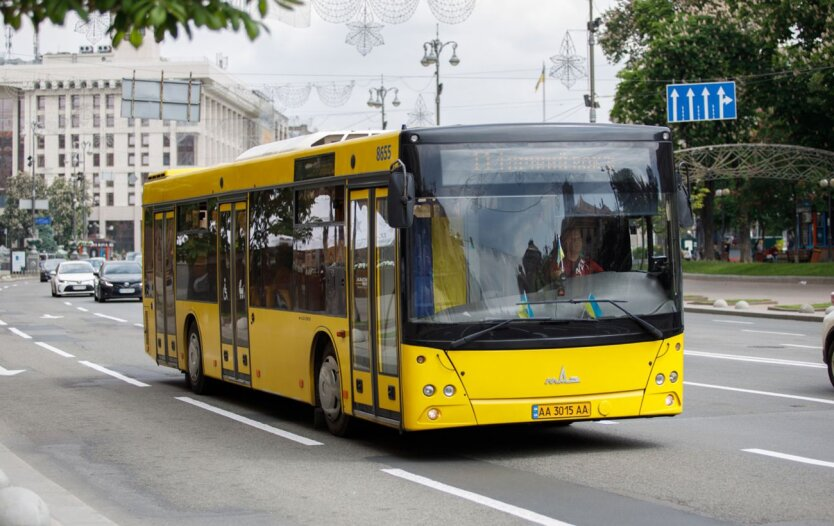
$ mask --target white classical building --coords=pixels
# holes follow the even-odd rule
[[[140,227],[142,185],[148,174],[171,168],[191,166],[206,166],[231,161],[247,148],[288,137],[288,119],[277,111],[265,95],[245,88],[229,74],[209,61],[171,61],[160,57],[158,45],[150,41],[137,50],[126,43],[115,51],[109,46],[83,47],[76,53],[46,54],[37,62],[6,62],[0,65],[0,208],[3,204],[8,178],[32,170],[45,176],[48,185],[57,177],[71,177],[83,173],[83,184],[93,204],[87,227],[88,238],[103,238],[114,242],[116,252],[140,250]],[[140,80],[186,80],[190,78],[202,84],[200,121],[192,123],[122,116],[122,80],[133,78]],[[30,155],[33,166],[27,165]]]

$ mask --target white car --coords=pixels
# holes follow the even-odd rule
[[[79,260],[77,261],[66,261],[59,264],[51,281],[52,296],[62,296],[66,294],[83,294],[94,295],[94,283],[95,277],[92,265],[88,261]]]
[[[823,321],[822,340],[822,347],[823,361],[827,366],[829,378],[833,386],[834,384],[834,311],[825,316]]]

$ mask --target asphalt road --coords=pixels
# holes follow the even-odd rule
[[[459,524],[690,525],[731,524],[834,524],[834,449],[834,393],[821,360],[818,323],[687,313],[685,413],[674,418],[574,424],[568,427],[510,426],[403,435],[383,428],[363,424],[351,439],[340,439],[313,427],[310,407],[226,385],[210,396],[193,396],[176,371],[156,366],[143,352],[140,304],[132,303],[95,304],[90,297],[51,299],[48,285],[32,282],[0,283],[0,368],[24,372],[0,378],[0,467],[14,483],[34,490],[46,500],[57,522],[64,524]]]

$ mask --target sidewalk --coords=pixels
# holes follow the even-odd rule
[[[705,313],[788,319],[820,322],[825,315],[825,311],[816,311],[812,314],[777,310],[779,306],[790,305],[816,304],[820,303],[831,304],[831,294],[834,290],[834,278],[786,277],[760,277],[722,276],[685,274],[683,286],[686,312],[707,312]],[[713,302],[721,299],[730,302],[738,300],[768,300],[762,304],[751,303],[747,309],[737,308],[731,304],[726,307],[714,307]],[[695,296],[706,297],[705,301],[692,301]]]

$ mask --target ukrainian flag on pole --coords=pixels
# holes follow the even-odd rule
[[[585,309],[588,314],[592,319],[596,319],[602,316],[602,311],[593,293],[588,295],[588,300],[585,305]]]
[[[545,65],[543,61],[542,66],[542,70],[535,87],[535,91],[537,92],[539,88],[545,81]]]

